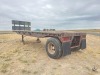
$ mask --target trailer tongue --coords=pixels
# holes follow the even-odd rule
[[[24,35],[29,36],[37,37],[38,38],[37,41],[40,41],[39,38],[51,37],[47,40],[46,45],[46,51],[49,57],[56,59],[61,58],[59,57],[65,56],[71,54],[71,50],[76,50],[85,49],[86,47],[86,34],[84,33],[78,33],[67,31],[45,31],[47,30],[43,31],[31,31],[30,22],[18,21],[13,20],[12,23],[13,24],[15,25],[12,26],[12,30],[18,34],[22,35],[22,42],[24,42]],[[22,23],[24,24],[21,24]]]

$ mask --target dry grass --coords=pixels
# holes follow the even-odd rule
[[[91,35],[87,35],[87,49],[73,52],[71,53],[73,54],[63,57],[60,59],[55,60],[48,57],[47,55],[44,47],[47,39],[41,39],[42,42],[41,43],[37,43],[35,42],[36,38],[32,37],[25,37],[25,46],[21,41],[21,36],[17,34],[2,34],[4,35],[0,35],[0,75],[69,75],[67,74],[74,75],[100,75],[100,36]],[[96,67],[96,71],[94,71],[92,70],[94,66]]]
[[[7,72],[7,68],[8,68],[10,64],[6,63],[3,63],[0,69],[2,73],[6,73]]]
[[[31,73],[32,72],[24,69],[23,68],[22,73],[27,74]]]

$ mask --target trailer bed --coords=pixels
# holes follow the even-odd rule
[[[87,35],[84,33],[79,32],[81,33],[77,32],[69,31],[25,31],[19,30],[17,31],[13,31],[16,32],[18,34],[29,36],[38,37],[42,38],[45,37],[61,37],[72,36],[76,36]]]

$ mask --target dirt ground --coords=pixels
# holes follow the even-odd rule
[[[46,53],[45,48],[45,44],[47,39],[45,38],[41,39],[42,42],[40,43],[36,43],[36,38],[32,37],[25,37],[25,46],[21,41],[21,36],[17,34],[0,34],[0,75],[100,75],[100,36],[91,35],[87,35],[87,48],[85,50],[75,51],[71,53],[71,55],[66,56],[59,59],[53,59],[49,58],[47,54]],[[92,69],[96,69],[95,71]]]

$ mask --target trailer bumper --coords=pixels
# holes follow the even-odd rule
[[[62,50],[63,50],[63,53],[62,56],[65,56],[71,54],[71,51],[74,49],[76,50],[77,49],[77,50],[82,49],[82,50],[86,48],[86,39],[81,40],[81,43],[80,46],[77,47],[71,48],[71,45],[70,42],[64,42],[64,43],[62,43]],[[76,49],[75,49],[76,48]]]

